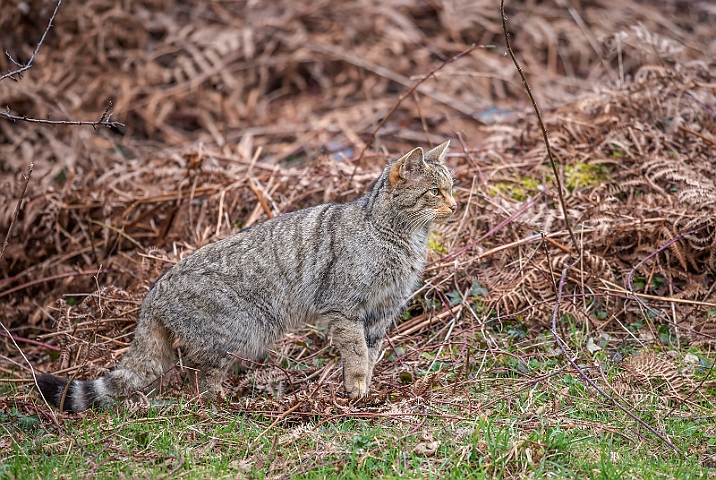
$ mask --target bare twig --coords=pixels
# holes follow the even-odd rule
[[[106,273],[112,271],[111,269],[105,269],[98,271],[85,271],[71,272],[60,274],[55,275],[31,281],[10,289],[5,290],[0,293],[0,297],[2,297],[23,289],[27,288],[34,285],[52,281],[68,277],[82,275],[94,275],[98,273]]]
[[[27,63],[23,66],[13,59],[7,51],[5,53],[12,63],[20,67],[19,69],[12,71],[0,76],[0,81],[6,78],[10,78],[16,81],[15,75],[21,77],[23,72],[28,70],[32,67],[32,63],[47,35],[52,26],[52,24],[62,2],[62,0],[58,0],[57,4],[45,30],[39,42]]]
[[[555,159],[552,150],[550,146],[548,134],[542,118],[540,110],[532,93],[531,89],[510,45],[506,22],[506,16],[504,10],[504,0],[501,0],[500,6],[500,10],[502,21],[502,26],[506,43],[506,47],[515,66],[520,76],[531,101],[537,117],[540,128],[542,132],[547,151],[557,186],[560,203],[563,213],[566,227],[569,232],[571,240],[577,253],[581,255],[581,250],[578,243],[571,226],[563,193],[563,187],[558,172]]]
[[[365,152],[372,144],[377,133],[397,109],[405,99],[411,96],[421,84],[431,77],[435,73],[450,63],[451,63],[468,54],[478,48],[483,48],[485,46],[473,44],[468,48],[446,60],[427,74],[418,81],[404,94],[400,96],[397,102],[383,118],[374,130],[360,153],[356,162],[356,166],[363,156]]]
[[[13,340],[13,341],[25,343],[41,347],[51,351],[60,352],[60,348],[46,343],[18,336],[15,336],[1,332],[0,333],[0,337],[8,338]]]
[[[2,259],[5,250],[8,244],[10,235],[11,235],[14,224],[19,214],[21,207],[30,179],[34,164],[30,163],[27,174],[25,177],[25,182],[19,199],[17,204],[7,233],[3,245],[2,250],[0,250],[0,259]]]
[[[110,102],[98,121],[84,121],[62,120],[37,119],[27,117],[24,115],[12,115],[7,107],[5,111],[0,112],[0,117],[3,117],[13,121],[22,121],[31,123],[55,125],[89,125],[96,129],[97,126],[102,126],[118,128],[125,126],[122,122],[111,121],[112,113],[109,113],[109,110],[112,106],[112,102]]]
[[[656,436],[676,452],[682,455],[683,454],[670,440],[656,430],[651,426],[628,409],[616,401],[593,381],[575,361],[569,354],[567,346],[558,334],[556,325],[559,314],[560,304],[562,300],[564,286],[570,266],[569,260],[564,265],[557,290],[557,297],[553,311],[552,320],[551,331],[561,351],[569,363],[582,378],[593,388],[608,401],[625,413]]]

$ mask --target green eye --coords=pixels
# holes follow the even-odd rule
[[[433,188],[429,191],[435,196],[439,196],[440,194],[440,190],[437,188]]]

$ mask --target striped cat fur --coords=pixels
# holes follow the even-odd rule
[[[458,208],[452,195],[453,178],[443,162],[449,141],[425,153],[419,146],[386,167],[369,193],[350,203],[321,205],[282,215],[201,248],[174,265],[157,280],[144,299],[131,346],[114,370],[105,376],[91,381],[73,381],[46,374],[38,376],[39,387],[47,402],[74,413],[93,407],[104,408],[136,392],[146,391],[158,379],[169,372],[177,362],[175,346],[180,344],[183,364],[198,369],[206,397],[223,397],[222,380],[238,359],[228,353],[254,360],[288,331],[307,323],[324,324],[342,357],[344,388],[351,398],[366,396],[387,328],[399,314],[417,283],[425,264],[428,236],[433,222],[447,219]]]

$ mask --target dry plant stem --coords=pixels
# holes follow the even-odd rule
[[[45,30],[42,36],[30,58],[26,64],[22,66],[13,59],[7,51],[5,53],[12,63],[20,67],[19,69],[12,71],[0,76],[0,81],[6,78],[10,78],[16,81],[18,80],[13,77],[16,75],[21,76],[22,72],[29,70],[32,66],[32,63],[47,35],[52,26],[52,24],[62,2],[62,0],[58,0],[57,4]]]
[[[608,394],[597,385],[572,358],[569,353],[566,345],[557,332],[556,327],[560,304],[562,300],[562,294],[570,264],[567,260],[564,265],[559,283],[558,282],[557,297],[552,316],[551,331],[558,345],[564,356],[575,371],[593,388],[609,402],[621,410],[656,436],[676,452],[683,456],[683,454],[670,440],[656,430],[651,426],[628,409],[617,402]]]
[[[6,109],[6,111],[0,112],[0,116],[13,121],[22,121],[32,123],[55,125],[71,125],[75,126],[80,125],[89,125],[95,128],[98,126],[115,127],[113,128],[125,127],[125,125],[120,122],[110,121],[111,113],[108,118],[105,112],[99,121],[83,121],[61,120],[37,119],[27,117],[23,115],[13,115],[9,113],[9,109]]]
[[[508,52],[520,76],[531,101],[537,117],[540,128],[542,132],[548,155],[557,186],[558,194],[565,221],[565,223],[576,252],[581,256],[581,250],[578,243],[571,226],[563,193],[563,187],[558,172],[555,159],[549,142],[549,138],[538,106],[525,76],[518,62],[510,45],[506,22],[506,16],[504,10],[504,0],[500,1],[500,10],[502,21],[502,26]]]
[[[113,271],[110,269],[103,269],[99,271],[90,271],[70,272],[62,274],[55,275],[31,281],[13,288],[0,292],[0,297],[2,297],[34,285],[72,276],[85,275],[94,275],[98,273],[107,273]]]
[[[372,144],[377,133],[397,109],[405,99],[411,96],[421,84],[431,77],[435,73],[447,65],[468,54],[477,48],[481,46],[474,44],[468,48],[448,59],[431,71],[417,82],[404,94],[400,96],[397,102],[385,116],[371,134],[371,135],[358,157],[356,161],[356,169],[358,164],[363,157],[365,152]]]
[[[34,164],[30,163],[27,174],[25,177],[25,182],[19,199],[17,204],[7,233],[0,254],[0,259],[1,259],[8,244],[10,235],[11,235],[14,224],[19,214],[21,207],[30,179]]]
[[[60,348],[41,342],[27,338],[16,336],[9,335],[0,331],[0,337],[13,339],[11,340],[15,341],[25,343],[32,345],[38,346],[51,351],[60,352]]]

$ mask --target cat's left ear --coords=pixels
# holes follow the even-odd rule
[[[435,163],[444,164],[444,159],[448,149],[450,142],[449,140],[428,151],[425,155],[425,161]]]

